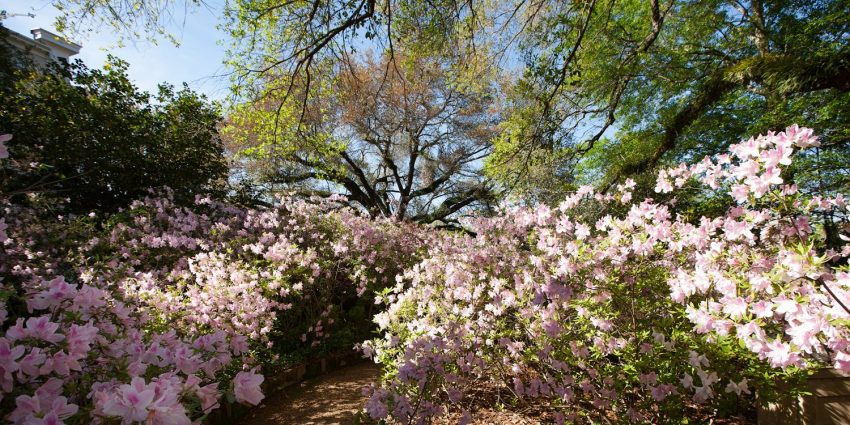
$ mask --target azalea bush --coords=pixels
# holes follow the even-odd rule
[[[426,423],[430,418],[454,411],[461,423],[470,423],[475,406],[531,409],[552,422],[667,423],[746,410],[757,390],[762,403],[778,398],[777,383],[792,386],[781,392],[791,395],[809,371],[826,366],[850,372],[850,276],[846,265],[850,248],[825,249],[822,218],[830,216],[846,226],[847,206],[842,195],[829,198],[804,195],[783,180],[783,171],[801,151],[819,144],[811,130],[794,127],[735,144],[727,154],[660,172],[655,190],[669,201],[631,200],[633,184],[630,180],[608,195],[584,186],[556,208],[505,207],[498,216],[470,221],[475,237],[457,234],[437,241],[422,261],[404,272],[379,298],[385,310],[375,317],[382,335],[360,347],[387,368],[385,383],[372,389],[365,410],[374,420],[392,418],[402,423]],[[726,198],[734,205],[719,217],[687,217],[674,214],[675,194],[696,190],[706,197]]]
[[[847,265],[850,249],[826,243],[825,224],[847,226],[847,206],[841,194],[827,198],[802,193],[784,181],[783,170],[818,141],[810,130],[793,127],[734,145],[728,154],[660,172],[656,189],[663,201],[631,199],[634,185],[630,180],[606,195],[585,186],[555,208],[505,206],[497,216],[468,219],[468,233],[449,232],[391,219],[372,218],[345,206],[341,199],[278,199],[273,207],[245,208],[199,195],[192,205],[179,204],[167,190],[136,201],[126,209],[108,214],[65,215],[61,199],[42,193],[0,195],[0,410],[3,420],[18,424],[148,423],[175,424],[198,422],[223,403],[260,404],[264,377],[302,358],[354,345],[386,367],[384,381],[370,389],[365,411],[374,419],[420,424],[448,412],[469,423],[477,406],[532,410],[548,422],[667,422],[747,411],[757,392],[761,403],[795,392],[810,371],[825,366],[850,371],[850,276]],[[692,217],[676,213],[676,194],[694,193],[734,205],[719,217]],[[17,161],[5,148],[10,136],[0,136],[0,168]]]
[[[166,193],[133,203],[129,209],[113,215],[51,216],[29,207],[5,203],[0,221],[0,381],[0,413],[11,423],[127,423],[180,424],[200,420],[225,401],[254,405],[262,401],[263,374],[289,365],[295,351],[310,354],[331,343],[334,332],[349,333],[340,343],[349,349],[355,340],[368,337],[371,294],[415,259],[426,235],[416,227],[367,218],[330,200],[319,203],[281,199],[278,208],[257,209],[239,208],[199,196],[192,207],[181,207]]]

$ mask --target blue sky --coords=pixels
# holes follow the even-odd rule
[[[140,89],[153,92],[159,82],[167,82],[179,87],[185,81],[191,88],[214,99],[220,99],[227,95],[229,80],[222,76],[226,70],[222,64],[225,48],[216,43],[227,35],[217,29],[218,16],[223,0],[206,1],[208,7],[191,10],[185,20],[175,24],[168,30],[179,39],[181,44],[178,48],[165,39],[157,43],[125,41],[126,47],[116,48],[119,38],[111,29],[102,32],[94,31],[82,39],[72,39],[84,47],[76,58],[82,59],[89,68],[101,68],[110,53],[130,63],[129,76]],[[5,10],[9,13],[34,13],[37,17],[10,17],[2,23],[10,29],[29,36],[32,28],[40,27],[54,32],[54,21],[58,11],[50,5],[50,0],[0,0],[0,10]]]

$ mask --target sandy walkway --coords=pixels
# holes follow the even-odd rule
[[[361,394],[361,389],[379,379],[380,369],[370,361],[341,369],[288,388],[263,402],[262,406],[248,414],[239,424],[243,425],[284,424],[314,425],[351,424],[355,413],[362,408],[366,398]]]

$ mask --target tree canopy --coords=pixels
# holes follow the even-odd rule
[[[514,77],[502,93],[507,103],[492,154],[486,160],[486,173],[502,188],[535,200],[555,199],[577,184],[590,183],[605,189],[630,177],[643,181],[656,166],[718,153],[742,136],[780,129],[791,122],[813,127],[825,139],[821,149],[800,159],[801,167],[787,171],[805,186],[825,189],[846,186],[848,171],[848,112],[850,105],[850,48],[848,44],[850,5],[840,0],[695,0],[595,1],[512,0],[481,2],[398,0],[318,1],[258,0],[227,0],[222,25],[232,38],[229,56],[237,95],[249,100],[270,87],[268,75],[283,76],[291,84],[274,89],[289,95],[295,82],[309,90],[328,62],[337,62],[354,51],[374,48],[393,58],[399,47],[420,57],[465,56],[475,59],[459,62],[454,72],[468,82],[481,82],[483,69],[505,68]],[[145,17],[113,6],[118,0],[89,2],[87,11],[105,16]],[[155,22],[161,14],[153,13],[147,23]]]

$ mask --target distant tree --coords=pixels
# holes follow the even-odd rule
[[[242,152],[262,181],[321,195],[342,194],[372,214],[428,222],[438,220],[449,221],[453,214],[465,208],[483,205],[491,200],[491,187],[480,174],[482,160],[490,151],[490,141],[497,133],[498,109],[492,91],[460,85],[452,76],[444,62],[435,59],[388,57],[358,60],[346,57],[336,71],[314,79],[314,90],[306,99],[304,93],[284,99],[267,98],[238,108],[229,117],[225,134],[229,144]]]
[[[127,63],[111,57],[104,70],[89,70],[79,61],[66,68],[57,66],[47,71],[37,70],[18,58],[17,66],[8,59],[0,68],[0,80],[3,84],[0,105],[0,133],[10,133],[14,138],[7,143],[11,157],[0,165],[0,193],[10,197],[33,193],[50,194],[69,199],[68,206],[75,211],[119,208],[155,189],[170,187],[179,199],[189,199],[195,194],[224,190],[228,169],[217,127],[220,120],[219,109],[187,87],[177,91],[164,84],[154,96],[135,88],[126,76]],[[10,46],[4,46],[2,57],[9,58],[16,55]]]

